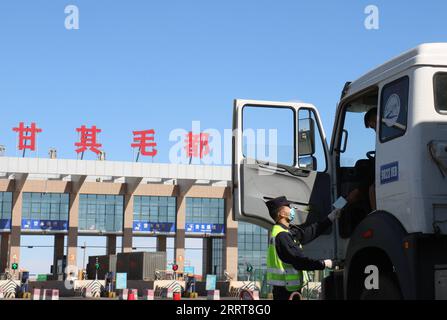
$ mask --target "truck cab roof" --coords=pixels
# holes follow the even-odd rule
[[[426,43],[418,46],[390,60],[370,71],[351,83],[347,86],[343,96],[343,98],[357,93],[371,86],[380,81],[403,71],[411,67],[424,65],[429,66],[447,66],[447,43]]]

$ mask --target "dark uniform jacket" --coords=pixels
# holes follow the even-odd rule
[[[324,220],[305,227],[292,225],[288,228],[282,224],[278,224],[284,228],[289,230],[289,232],[282,232],[277,235],[275,239],[275,247],[279,257],[284,263],[291,264],[297,270],[303,270],[308,271],[325,269],[324,261],[311,259],[305,256],[299,245],[309,243],[323,233],[333,223],[327,218]],[[294,243],[295,239],[298,243]]]

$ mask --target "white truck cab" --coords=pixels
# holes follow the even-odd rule
[[[233,175],[234,219],[271,228],[273,223],[264,204],[269,199],[284,195],[295,204],[299,212],[294,223],[306,224],[321,220],[332,210],[332,204],[340,195],[351,200],[343,210],[342,216],[325,235],[303,246],[307,255],[319,259],[336,259],[342,263],[343,268],[334,272],[323,283],[324,297],[329,298],[362,299],[383,298],[430,299],[447,297],[447,42],[421,45],[387,62],[358,79],[345,85],[336,112],[331,140],[328,146],[318,111],[313,105],[299,102],[280,102],[236,99],[234,103],[233,124]],[[379,289],[365,289],[366,268],[375,265],[379,271]],[[364,114],[377,107],[375,131],[365,127]]]

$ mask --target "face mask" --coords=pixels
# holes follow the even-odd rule
[[[295,208],[291,208],[289,218],[288,218],[291,223],[295,218],[296,212],[295,213]]]

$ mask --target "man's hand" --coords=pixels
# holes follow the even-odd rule
[[[334,264],[334,262],[332,260],[328,259],[323,261],[325,262],[324,263],[325,267],[330,269],[333,268]]]
[[[334,222],[334,220],[340,217],[341,213],[341,209],[334,209],[328,216],[328,218],[332,221],[330,222]]]

